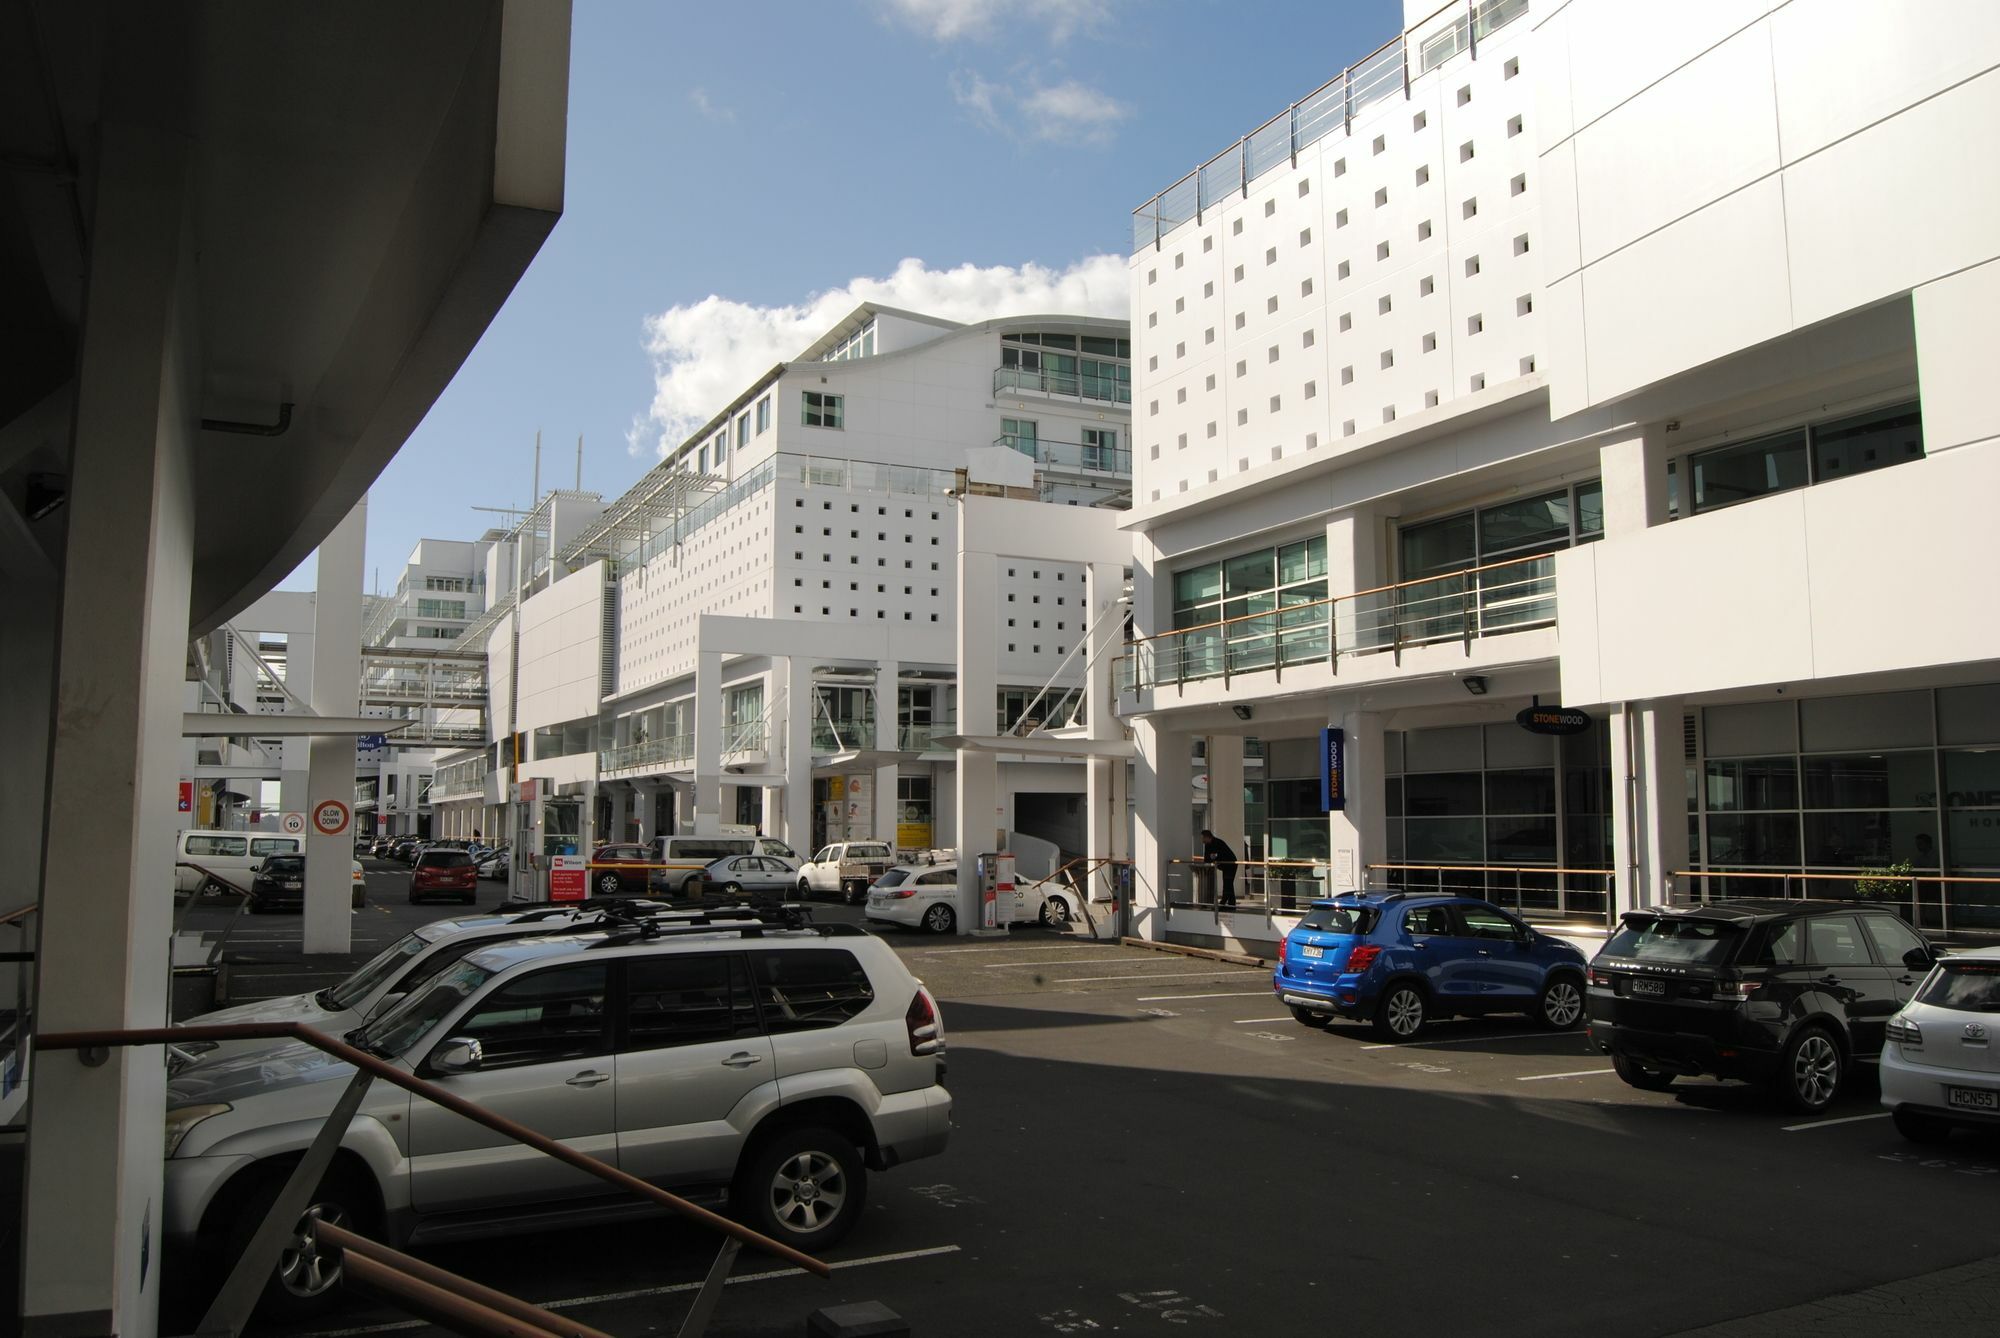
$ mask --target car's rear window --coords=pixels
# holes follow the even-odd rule
[[[1915,1002],[1956,1010],[1982,1012],[2000,1012],[2000,963],[1982,962],[1953,962],[1947,959],[1940,963],[1918,992]]]
[[[462,851],[427,851],[423,861],[426,868],[453,868],[470,866],[473,862],[469,854]]]
[[[1299,923],[1300,928],[1332,933],[1364,935],[1371,931],[1379,918],[1379,909],[1371,906],[1353,907],[1329,906],[1313,906]]]
[[[874,886],[881,887],[893,887],[899,885],[909,878],[910,874],[908,870],[897,868],[886,871],[877,878]]]
[[[1740,926],[1725,922],[1678,917],[1630,916],[1603,949],[1603,955],[1658,962],[1720,964],[1729,960],[1744,933]]]

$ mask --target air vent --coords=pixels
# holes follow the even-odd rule
[[[1691,711],[1684,714],[1684,759],[1693,762],[1697,757],[1697,718],[1695,713]]]

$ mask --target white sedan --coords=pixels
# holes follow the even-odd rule
[[[1938,960],[1906,1006],[1889,1021],[1879,1069],[1881,1103],[1891,1111],[1898,1131],[1915,1143],[1943,1141],[1954,1127],[2000,1128],[2000,1057],[1993,1052],[2000,1043],[2000,950],[1986,949],[1948,955]]]
[[[714,889],[728,896],[751,894],[781,897],[793,891],[798,881],[799,864],[777,855],[728,855],[707,865],[707,876]]]
[[[939,934],[954,932],[958,924],[956,863],[895,866],[881,875],[869,889],[865,914],[868,921],[920,928]],[[1053,927],[1065,925],[1077,916],[1076,894],[1069,888],[1030,879],[1016,880],[1011,920],[1015,923],[1034,921]]]

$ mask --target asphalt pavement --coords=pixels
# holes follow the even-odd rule
[[[1361,1027],[1303,1028],[1271,999],[1266,970],[1086,942],[1027,927],[1000,941],[884,933],[944,1002],[956,1131],[945,1155],[872,1176],[866,1218],[836,1251],[829,1283],[745,1253],[709,1332],[720,1335],[797,1335],[815,1307],[876,1298],[931,1335],[1429,1333],[1575,1335],[1906,1334],[1920,1324],[1979,1330],[2000,1268],[1989,1220],[2000,1142],[1960,1135],[1942,1148],[1915,1150],[1896,1135],[1865,1078],[1823,1117],[1802,1121],[1753,1088],[1691,1080],[1659,1095],[1626,1088],[1577,1033],[1549,1034],[1517,1019],[1435,1023],[1417,1044],[1387,1046]],[[424,1252],[434,1262],[619,1335],[676,1327],[715,1249],[711,1236],[660,1220]],[[314,989],[336,964],[303,960],[275,917],[261,920],[236,981]],[[407,908],[402,873],[371,868],[371,908],[357,913],[356,959],[402,932],[456,908]],[[357,1301],[325,1321],[287,1331],[343,1338],[421,1326]]]

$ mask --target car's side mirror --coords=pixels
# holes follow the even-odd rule
[[[477,1072],[483,1065],[483,1049],[480,1040],[468,1038],[452,1038],[443,1042],[432,1052],[427,1066],[439,1074]]]
[[[1910,949],[1903,955],[1903,962],[1906,967],[1912,970],[1927,970],[1935,964],[1935,960],[1929,949],[1919,947]]]

